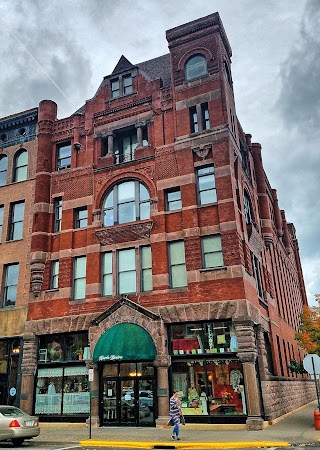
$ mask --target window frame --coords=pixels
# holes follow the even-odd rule
[[[0,204],[0,242],[2,242],[3,223],[4,215],[4,205],[2,204]]]
[[[176,241],[169,241],[168,244],[168,253],[169,275],[169,279],[170,289],[182,289],[188,287],[187,272],[186,266],[185,249],[184,240],[178,240]],[[177,244],[181,244],[183,247],[183,251],[184,259],[183,263],[173,264],[172,259],[173,261],[173,246]],[[183,267],[184,265],[185,273],[182,275],[185,275],[185,284],[177,285],[179,284],[174,283],[174,277],[173,270],[171,270],[175,267],[179,267],[179,266]]]
[[[150,219],[150,196],[148,188],[142,183],[138,180],[131,180],[133,179],[120,182],[113,186],[111,190],[109,190],[104,198],[102,208],[102,221],[104,227],[127,223],[137,222],[137,221]],[[134,182],[134,199],[126,202],[119,203],[118,194],[118,188],[120,184]],[[123,205],[127,203],[134,203],[134,209],[135,217],[133,221],[120,222],[119,205]],[[142,205],[146,204],[149,203],[149,214],[146,215],[149,216],[141,220]],[[148,199],[141,199],[140,185],[147,191],[148,195]],[[112,219],[113,223],[110,225],[107,224],[107,211],[112,211]],[[109,197],[112,195],[112,207],[107,207],[105,206]]]
[[[24,181],[28,179],[28,152],[25,148],[21,149],[16,153],[14,157],[13,170],[13,174],[12,181],[15,182],[19,182]],[[24,155],[26,155],[27,162],[24,164],[17,165],[19,164],[19,158]],[[25,172],[25,176],[20,179],[18,179],[17,180],[19,171],[22,171],[23,168]]]
[[[10,214],[9,218],[8,235],[8,241],[14,241],[23,239],[23,228],[25,209],[25,202],[24,200],[22,201],[14,202],[10,204]],[[21,219],[17,220],[15,220],[15,215],[19,212],[15,209],[20,205],[23,205],[22,212],[22,221]],[[18,224],[22,224],[20,231],[18,230],[17,232],[17,228]],[[17,237],[15,233],[19,233]]]
[[[101,296],[104,297],[112,296],[113,294],[113,274],[114,276],[113,269],[113,254],[112,250],[107,252],[103,252],[101,255]],[[104,267],[105,269],[105,261],[106,255],[110,256],[111,260],[111,272],[105,272]],[[106,286],[105,280],[107,277],[111,278],[110,288],[109,291],[111,293],[106,293],[105,284]]]
[[[54,209],[53,214],[54,215],[53,222],[53,232],[56,233],[60,233],[62,228],[62,197],[56,197],[54,200],[54,206],[53,204]]]
[[[170,188],[165,190],[165,207],[167,212],[170,212],[180,210],[182,209],[182,198],[181,191],[180,187],[173,187],[175,188]],[[176,193],[180,193],[179,199],[170,200],[169,197],[171,194],[175,194]],[[171,206],[173,203],[177,203],[178,202],[179,203],[179,207],[171,208]]]
[[[74,213],[74,228],[76,229],[80,229],[87,228],[88,226],[88,210],[87,206],[82,206],[84,207],[75,208]],[[80,215],[83,212],[87,212],[86,217],[81,218]],[[83,226],[82,223],[82,222],[84,222]]]
[[[12,263],[8,264],[4,264],[3,277],[2,300],[2,308],[15,306],[16,305],[17,293],[19,277],[19,263]],[[17,269],[16,279],[14,284],[8,284],[8,277],[10,268],[14,268],[12,267],[17,267],[18,271]],[[14,304],[10,305],[7,304],[8,298],[8,291],[10,288],[15,287],[15,293]]]
[[[56,145],[56,170],[58,171],[67,169],[72,167],[71,166],[72,151],[71,140],[67,142],[61,143]],[[60,152],[62,149],[70,147],[70,155],[68,156],[61,157]],[[66,160],[70,161],[66,164],[62,164],[62,160],[63,162],[65,160]]]
[[[209,165],[196,167],[196,173],[197,193],[198,205],[201,206],[213,204],[217,203],[218,199],[217,198],[217,193],[215,181],[215,172],[214,165],[213,164]],[[201,189],[200,182],[200,180],[211,176],[213,176],[214,185],[212,188],[206,189]],[[201,194],[205,192],[208,192],[211,191],[214,193],[214,201],[203,203]],[[199,174],[200,171],[204,171],[207,169],[212,169],[212,172],[205,173],[203,174]]]
[[[5,154],[1,155],[0,156],[0,186],[4,186],[7,185],[8,169],[8,156]],[[2,169],[1,171],[1,161],[5,161],[6,162],[6,166],[4,170]],[[3,183],[1,181],[2,177],[4,178]]]
[[[221,235],[220,233],[215,233],[217,234],[213,234],[202,236],[201,237],[201,241],[202,261],[202,266],[204,270],[207,269],[212,269],[224,267],[223,252],[222,246]],[[205,251],[205,241],[216,237],[219,238],[220,249],[217,250]],[[206,255],[210,255],[208,254],[213,255],[220,254],[222,259],[222,264],[218,265],[211,265],[213,266],[208,265],[206,258]]]
[[[133,93],[133,78],[132,73],[127,73],[110,79],[110,96],[111,100],[119,98],[130,95]],[[130,80],[128,84],[126,84],[126,80]],[[117,88],[115,88],[116,86],[117,84]],[[114,94],[117,93],[117,95]]]
[[[152,260],[151,245],[145,245],[140,247],[140,291],[143,292],[150,292],[153,290],[152,277]],[[146,250],[150,254],[146,256],[150,258],[150,266],[144,266],[143,262],[144,258],[143,254]],[[147,276],[150,276],[150,287],[149,290],[146,286],[148,283]]]
[[[82,255],[80,256],[74,257],[73,262],[73,281],[72,296],[72,300],[74,301],[78,301],[85,300],[86,296],[86,267],[87,259],[86,255]],[[82,297],[76,297],[76,291],[78,287],[78,284],[84,280],[84,296]],[[80,260],[84,260],[85,262],[85,266],[84,275],[80,273],[79,274],[78,264]]]
[[[50,281],[50,289],[52,290],[59,289],[59,260],[52,260],[51,262]]]
[[[244,191],[243,197],[244,209],[244,215],[246,224],[249,225],[254,224],[254,217],[252,204],[251,199],[247,191],[245,189]]]
[[[117,250],[117,295],[132,293],[136,293],[137,291],[137,269],[136,252],[136,248],[134,247],[129,247],[131,248],[126,248]],[[121,270],[120,272],[120,254],[128,251],[132,251],[134,255],[134,267],[129,270]],[[121,274],[125,274],[124,273],[128,274],[129,273],[134,273],[134,279],[135,289],[133,290],[125,290],[124,292],[120,286],[120,282]]]
[[[192,81],[203,77],[208,76],[208,62],[206,57],[201,53],[195,53],[189,57],[185,63],[184,72],[185,81]],[[203,67],[202,71],[200,71],[194,75],[190,76],[190,71],[192,71],[196,66],[201,66]],[[196,60],[196,58],[202,57],[202,61],[192,64],[192,60]]]

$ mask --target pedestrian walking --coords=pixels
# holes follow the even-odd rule
[[[173,390],[173,394],[171,398],[170,399],[170,423],[173,425],[172,436],[171,436],[173,440],[180,440],[179,433],[180,435],[180,425],[182,413],[180,403],[180,401],[178,397],[178,390]]]

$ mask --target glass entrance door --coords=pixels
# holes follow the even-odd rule
[[[136,380],[131,378],[132,379],[120,379],[120,408],[121,406],[120,415],[120,425],[137,425],[138,415],[137,408],[138,410],[138,404],[136,392]]]
[[[102,410],[102,416],[103,424],[118,424],[118,417],[117,388],[117,381],[113,380],[103,379],[103,387]]]

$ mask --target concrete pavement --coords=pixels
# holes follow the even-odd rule
[[[63,444],[70,443],[85,446],[96,446],[139,448],[151,448],[168,445],[180,448],[198,449],[203,448],[225,448],[282,447],[318,444],[320,449],[320,431],[315,430],[314,425],[313,413],[317,405],[315,401],[289,414],[285,417],[259,431],[246,431],[242,425],[219,425],[213,426],[201,424],[189,424],[181,427],[181,441],[171,441],[171,429],[159,428],[110,427],[92,428],[91,438],[89,441],[89,429],[83,424],[40,424],[41,430],[40,436],[33,440],[39,444]]]

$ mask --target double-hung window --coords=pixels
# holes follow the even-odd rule
[[[215,181],[214,165],[198,168],[196,173],[197,175],[198,199],[198,204],[201,205],[213,203],[217,201]]]
[[[53,260],[51,263],[51,272],[50,285],[50,289],[58,289],[59,268],[59,260]]]
[[[191,133],[195,133],[210,129],[211,128],[210,123],[209,115],[208,102],[192,106],[189,108],[190,120],[190,127]]]
[[[24,206],[25,204],[24,201],[21,202],[12,203],[11,206],[10,216],[9,231],[8,240],[15,240],[22,239],[23,231],[24,210]]]
[[[81,257],[76,257],[74,258],[73,277],[73,298],[74,300],[78,300],[85,299],[86,291],[86,256],[79,256]]]
[[[148,291],[152,291],[152,267],[151,246],[150,245],[141,247],[140,261],[141,271],[141,291],[143,292]]]
[[[181,192],[180,188],[172,188],[174,189],[169,189],[165,192],[166,206],[166,211],[171,211],[178,210],[182,208]]]
[[[127,293],[136,292],[136,252],[135,247],[131,249],[118,250],[118,293],[120,294]]]
[[[87,207],[83,207],[81,208],[77,208],[75,211],[75,228],[84,228],[88,226],[88,211]]]
[[[6,185],[7,179],[8,158],[6,155],[2,155],[1,157],[0,155],[0,186]]]
[[[4,279],[3,284],[2,303],[3,307],[14,306],[16,302],[17,290],[19,270],[19,263],[9,264],[4,266]]]
[[[61,170],[72,167],[71,166],[71,143],[65,143],[57,146],[57,165],[56,170]]]
[[[28,154],[26,150],[22,149],[15,155],[14,162],[13,178],[13,182],[17,182],[22,181],[27,179],[28,158]]]
[[[256,280],[257,289],[259,298],[263,299],[263,289],[261,273],[260,267],[260,263],[257,257],[251,252],[251,259],[253,271],[253,274]]]
[[[110,82],[111,98],[113,99],[127,95],[131,94],[133,91],[133,82],[131,73],[126,75],[122,76],[118,78],[112,79]]]
[[[113,291],[113,280],[112,259],[112,252],[106,252],[102,254],[102,296],[108,296],[112,295]]]
[[[169,258],[169,266],[170,284],[171,288],[187,287],[187,277],[185,255],[184,241],[175,241],[173,242],[169,242],[168,246]]]
[[[252,206],[250,198],[247,192],[245,190],[244,195],[244,212],[246,224],[249,225],[254,222],[253,217],[254,217],[253,214]]]
[[[61,231],[62,210],[62,198],[59,197],[54,200],[54,222],[53,231],[56,233]]]
[[[201,240],[202,244],[203,264],[203,268],[207,269],[208,268],[222,267],[224,263],[223,262],[223,257],[221,241],[221,236],[218,234],[215,235],[203,236]]]
[[[2,239],[3,220],[4,214],[4,205],[0,205],[0,243]]]

